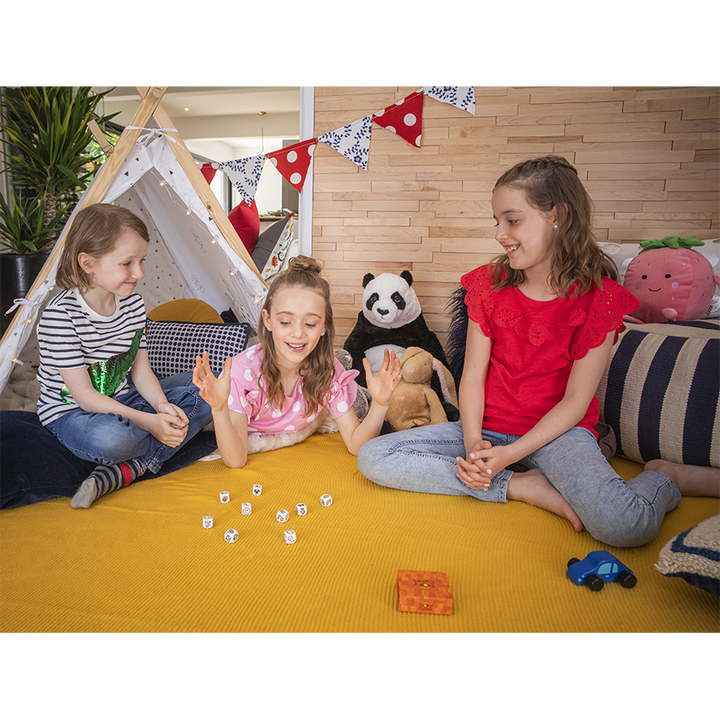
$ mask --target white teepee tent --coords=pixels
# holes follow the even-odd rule
[[[193,297],[203,300],[220,312],[230,308],[239,320],[256,327],[267,289],[255,265],[160,103],[165,88],[140,88],[142,101],[135,115],[76,207],[73,215],[81,208],[97,203],[113,203],[130,209],[145,221],[152,239],[146,263],[146,273],[138,288],[149,310],[166,301],[183,297]],[[0,347],[0,392],[4,389],[19,354],[30,336],[45,305],[53,295],[56,269],[66,234],[73,220],[71,216],[51,255],[25,299],[21,300]]]

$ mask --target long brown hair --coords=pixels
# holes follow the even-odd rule
[[[325,334],[321,336],[315,348],[298,369],[302,379],[302,394],[307,408],[306,417],[315,412],[324,401],[331,387],[335,372],[334,339],[334,326],[329,283],[320,276],[321,266],[313,257],[298,256],[291,259],[287,269],[277,274],[271,281],[263,309],[270,314],[274,300],[280,290],[297,287],[306,288],[318,293],[325,301]],[[260,374],[267,384],[266,393],[271,404],[281,406],[285,399],[280,371],[278,367],[272,334],[266,327],[261,314],[258,329],[259,343],[263,351]]]
[[[76,214],[68,231],[56,272],[56,285],[65,290],[76,288],[83,292],[93,288],[92,280],[79,265],[78,258],[81,252],[97,259],[113,251],[118,238],[126,230],[134,231],[149,244],[150,238],[145,223],[128,209],[108,204],[95,204],[82,209]]]
[[[503,186],[524,190],[528,204],[542,212],[548,213],[557,207],[562,219],[554,235],[553,255],[550,284],[558,295],[582,294],[594,286],[602,288],[602,277],[606,275],[617,282],[619,274],[613,261],[605,255],[597,243],[592,228],[592,202],[575,169],[564,157],[550,155],[519,163],[504,173],[496,182],[493,191]],[[510,268],[508,255],[504,255],[494,259],[495,267],[493,279],[495,288],[520,286],[525,280],[525,271]],[[507,277],[502,281],[503,270],[507,271]]]

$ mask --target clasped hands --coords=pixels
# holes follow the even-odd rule
[[[149,413],[144,422],[147,431],[151,433],[154,437],[168,447],[175,448],[183,442],[187,434],[188,428],[188,418],[181,408],[169,402],[158,403],[155,414]]]
[[[505,445],[493,446],[489,441],[483,440],[472,446],[467,454],[467,458],[457,457],[457,478],[469,488],[488,491],[491,480],[503,469],[514,462],[509,446]]]

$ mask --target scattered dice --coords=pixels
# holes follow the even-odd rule
[[[251,513],[251,503],[247,502],[243,502],[241,506],[241,513],[244,515],[250,515]]]
[[[283,522],[287,522],[289,518],[289,514],[288,511],[284,510],[279,510],[276,515],[276,517],[277,521],[283,523]]]
[[[239,535],[236,529],[228,529],[225,533],[224,537],[225,541],[229,543],[233,543],[237,542]]]
[[[228,503],[230,500],[230,495],[228,491],[224,491],[220,492],[220,502],[223,503]]]
[[[253,484],[252,492],[254,496],[260,496],[262,492],[262,485],[260,484],[255,484],[254,486]]]
[[[332,499],[330,495],[328,494],[323,494],[320,499],[321,505],[326,507],[331,505],[332,503]]]
[[[284,533],[284,539],[286,544],[294,544],[297,540],[295,531],[291,530],[286,530]]]
[[[307,514],[307,508],[306,504],[302,503],[298,503],[296,506],[296,513],[298,516],[302,516]]]
[[[213,527],[213,517],[211,516],[204,516],[203,519],[203,527],[207,529]]]

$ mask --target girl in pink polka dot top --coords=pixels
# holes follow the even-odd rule
[[[361,423],[352,407],[357,393],[356,370],[345,371],[333,352],[334,330],[329,284],[320,275],[320,266],[314,259],[301,256],[291,260],[288,269],[274,276],[262,312],[258,330],[259,343],[234,357],[226,359],[223,373],[217,379],[212,373],[207,352],[197,358],[193,378],[202,398],[211,406],[219,452],[227,467],[242,468],[248,459],[248,434],[293,433],[307,426],[326,408],[331,414],[349,451],[355,456],[366,441],[377,436],[381,430],[391,395],[401,378],[400,363],[394,353],[385,352],[384,363],[374,377],[368,362],[364,360],[368,388],[372,401],[367,415]]]

